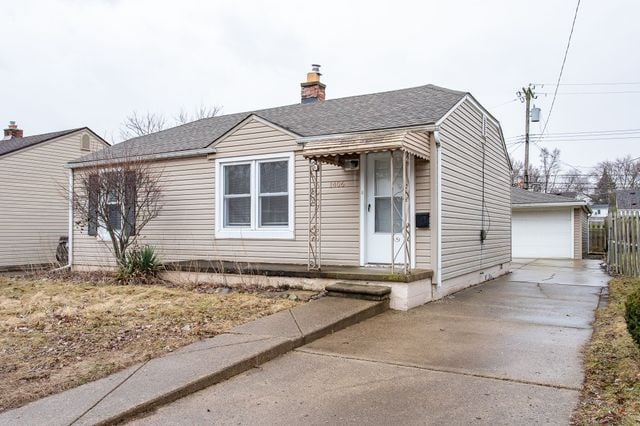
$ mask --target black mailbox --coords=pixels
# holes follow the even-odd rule
[[[430,226],[430,213],[426,212],[424,213],[416,213],[415,224],[416,222],[416,228],[429,228]]]

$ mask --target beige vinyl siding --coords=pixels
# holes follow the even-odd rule
[[[293,137],[285,132],[257,120],[250,120],[216,144],[216,154],[208,159],[204,157],[169,160],[155,163],[162,169],[163,207],[158,218],[154,219],[142,232],[141,242],[157,246],[164,262],[195,259],[226,260],[244,262],[307,263],[308,196],[309,188],[308,163],[300,154],[300,147]],[[288,152],[295,152],[295,178],[294,239],[215,239],[215,158],[228,158]],[[359,173],[355,171],[345,171],[335,166],[322,165],[322,264],[347,265],[359,265]],[[104,242],[86,235],[86,230],[75,230],[74,265],[110,266],[109,251]]]
[[[511,239],[510,172],[505,150],[498,128],[491,121],[487,121],[487,136],[485,142],[482,136],[482,114],[469,100],[465,100],[442,124],[442,272],[443,280],[478,271],[485,268],[509,262],[511,258]],[[486,149],[485,174],[485,202],[488,213],[485,217],[485,226],[489,228],[487,239],[481,244],[480,233],[482,226],[482,173],[483,141]]]
[[[68,170],[63,167],[66,163],[88,153],[81,150],[81,138],[84,133],[89,134],[92,150],[102,149],[104,145],[90,133],[80,131],[70,135],[45,142],[0,157],[0,235],[0,267],[31,265],[55,262],[55,251],[60,236],[68,236],[68,202],[66,196],[68,181]]]
[[[587,215],[582,208],[576,208],[574,211],[574,219],[573,223],[574,227],[574,259],[581,259],[587,256],[588,244],[588,220]]]
[[[405,146],[414,152],[419,153],[424,153],[428,159],[430,156],[430,140],[428,132],[407,132],[404,139]]]
[[[420,159],[416,159],[414,168],[415,172],[415,213],[431,212],[431,200],[430,193],[431,189],[430,170],[430,162]],[[416,265],[417,268],[432,268],[431,259],[431,228],[416,229],[415,233],[416,249],[415,247]],[[426,138],[425,144],[430,145],[429,140]],[[433,226],[433,217],[430,225]]]

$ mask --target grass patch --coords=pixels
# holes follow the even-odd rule
[[[185,288],[170,288],[159,285],[118,285],[110,283],[71,282],[58,279],[16,279],[0,277],[0,411],[19,406],[27,402],[100,378],[131,365],[165,353],[202,338],[214,336],[242,323],[292,307],[299,303],[276,295],[233,292],[227,294],[205,293]]]
[[[609,282],[609,306],[597,310],[593,336],[584,353],[586,374],[585,381],[579,404],[573,414],[572,424],[640,424],[640,348],[636,346],[628,332],[624,317],[625,313],[625,302],[629,294],[640,286],[640,279],[616,278]]]

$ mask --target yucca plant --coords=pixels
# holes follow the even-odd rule
[[[149,245],[146,245],[141,247],[135,246],[127,253],[124,265],[120,268],[118,276],[119,280],[124,281],[128,281],[133,279],[142,280],[147,280],[151,278],[156,277],[161,267],[161,263],[154,247]]]

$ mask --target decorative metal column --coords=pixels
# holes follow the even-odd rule
[[[410,156],[407,152],[403,151],[403,189],[402,194],[403,216],[403,235],[404,257],[404,273],[407,274],[410,272],[411,264],[411,220],[410,197]]]
[[[394,224],[395,202],[395,196],[394,189],[395,185],[394,179],[395,175],[394,166],[394,151],[390,151],[390,229],[391,251],[391,274],[395,273],[396,254],[395,247],[395,228]]]
[[[309,220],[308,227],[308,270],[321,270],[321,163],[315,159],[309,159],[309,205],[308,216]]]
[[[402,185],[400,195],[395,190],[394,152],[391,153],[390,165],[391,179],[391,247],[391,272],[395,273],[396,260],[402,255],[402,260],[403,273],[408,274],[411,268],[411,219],[410,196],[410,154],[404,151],[402,153]],[[401,231],[401,240],[396,249],[395,240],[396,236],[394,222],[396,214],[400,217],[402,226]],[[396,210],[395,198],[401,196],[402,204],[401,209]]]

